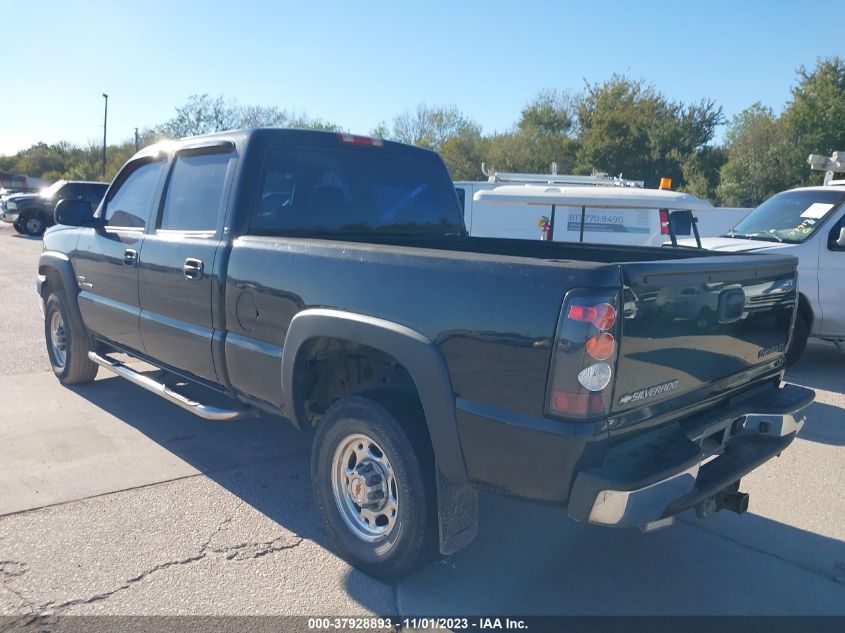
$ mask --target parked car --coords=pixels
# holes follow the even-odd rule
[[[702,247],[719,252],[787,253],[798,257],[799,287],[798,313],[791,344],[787,353],[787,363],[792,364],[800,358],[810,337],[834,342],[841,351],[845,352],[845,294],[842,290],[845,273],[845,180],[829,180],[825,186],[796,188],[774,195],[754,210],[733,228],[720,238],[702,239]],[[692,247],[691,240],[681,242]],[[754,307],[748,299],[749,308]]]
[[[46,229],[54,224],[53,212],[58,202],[65,199],[81,200],[95,206],[99,203],[108,187],[108,183],[81,181],[68,181],[60,180],[46,188],[37,194],[18,194],[7,197],[0,211],[0,219],[12,223],[17,232],[35,236],[41,236]]]
[[[37,198],[39,194],[32,192],[12,191],[0,196],[0,220],[10,223],[16,223],[18,218],[18,209],[17,204],[28,198]],[[11,202],[11,207],[7,205]],[[18,230],[17,226],[14,227]]]
[[[604,526],[655,529],[690,507],[705,517],[722,508],[743,512],[749,497],[738,490],[741,477],[788,447],[801,427],[813,391],[781,382],[796,298],[795,257],[468,237],[448,170],[437,154],[420,148],[342,133],[270,129],[229,132],[156,145],[138,152],[119,172],[95,213],[86,201],[64,199],[56,208],[57,225],[46,232],[36,284],[45,314],[45,341],[52,370],[63,385],[90,382],[103,367],[208,420],[232,420],[263,411],[283,416],[299,429],[314,431],[310,476],[320,513],[340,555],[372,575],[392,578],[468,544],[477,533],[479,488],[565,506],[573,519]],[[718,322],[710,330],[684,320],[656,329],[646,296],[717,281]],[[767,310],[744,316],[744,299],[774,298],[759,288],[764,281],[782,289]],[[142,373],[114,356],[117,351],[148,362],[164,372]]]

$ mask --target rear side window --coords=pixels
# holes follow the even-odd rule
[[[116,191],[111,194],[106,207],[105,218],[109,227],[144,228],[150,216],[157,195],[159,179],[166,162],[161,161],[143,163],[133,170],[122,182]]]
[[[227,171],[231,154],[227,153],[178,154],[174,165],[167,189],[159,228],[167,230],[202,231],[215,230],[220,212]]]
[[[254,232],[366,234],[426,234],[437,235],[460,234],[462,230],[461,216],[454,189],[445,167],[434,161],[425,161],[399,157],[383,148],[368,150],[352,150],[344,148],[286,148],[271,148],[266,163],[259,196],[253,213],[252,228]]]
[[[60,200],[65,199],[75,199],[81,197],[82,193],[81,189],[81,185],[71,183],[64,186],[56,193],[56,198]]]
[[[96,206],[102,198],[107,188],[107,185],[93,184],[88,184],[85,188],[86,190],[84,194],[85,198],[91,201],[94,206]]]
[[[465,197],[466,193],[464,188],[456,188],[456,192],[458,197],[461,208],[461,209],[465,211]]]

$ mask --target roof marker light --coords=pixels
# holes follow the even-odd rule
[[[380,147],[384,145],[383,140],[365,136],[342,133],[337,134],[339,140],[343,142],[358,145]]]

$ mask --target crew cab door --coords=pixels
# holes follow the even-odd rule
[[[843,286],[842,280],[845,273],[845,248],[838,246],[836,242],[845,223],[845,209],[840,209],[838,221],[834,222],[832,230],[826,232],[822,231],[819,253],[818,282],[819,302],[822,308],[823,318],[819,334],[831,336],[837,338],[845,338],[845,294],[842,290]]]
[[[162,198],[155,228],[146,236],[141,254],[139,273],[140,281],[141,333],[147,354],[161,363],[213,382],[218,382],[212,355],[212,338],[215,327],[213,312],[220,280],[215,264],[215,256],[222,237],[222,222],[235,161],[234,145],[227,142],[194,148],[183,148],[175,154]]]
[[[74,257],[74,267],[79,288],[79,306],[86,326],[99,336],[134,350],[144,351],[139,329],[138,258],[145,236],[145,228],[150,221],[159,198],[167,160],[155,158],[144,158],[128,163],[118,175],[98,211],[98,215],[107,221],[104,229],[83,229]]]

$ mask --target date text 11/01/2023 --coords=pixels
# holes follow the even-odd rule
[[[325,618],[308,618],[308,630],[364,630],[383,631],[400,629],[421,630],[528,630],[528,624],[524,619],[516,618],[486,617],[411,617],[395,618],[373,617],[329,617]]]

